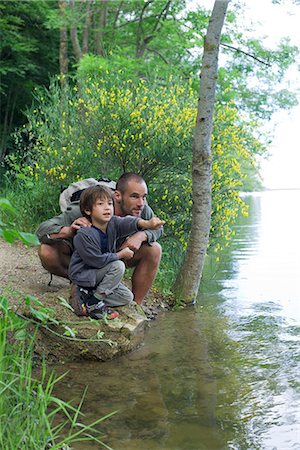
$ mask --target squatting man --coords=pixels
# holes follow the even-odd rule
[[[73,238],[78,230],[82,227],[88,227],[92,225],[88,218],[83,216],[80,210],[79,199],[69,205],[66,211],[61,214],[43,222],[37,230],[37,234],[41,244],[39,248],[39,257],[44,268],[52,274],[69,279],[68,271],[71,257],[74,249]],[[127,267],[133,268],[131,287],[135,302],[141,304],[152,285],[158,270],[161,257],[161,246],[157,241],[163,233],[162,227],[156,230],[141,230],[131,235],[126,239],[119,240],[116,245],[117,250],[121,250],[127,247],[133,252],[133,256],[125,261]],[[114,194],[114,215],[122,217],[129,215],[149,220],[155,216],[146,201],[148,191],[146,183],[142,177],[137,174],[131,172],[122,174],[116,184]],[[79,307],[78,288],[74,282],[71,286],[70,302],[77,315],[82,315],[82,311]]]

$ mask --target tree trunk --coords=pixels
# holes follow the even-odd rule
[[[74,17],[73,18],[73,23],[70,30],[71,40],[73,48],[74,53],[77,61],[78,61],[81,59],[82,55],[81,47],[79,42],[78,35],[78,31],[76,26],[74,26],[75,8],[75,0],[70,0],[70,3],[71,7],[73,10]]]
[[[65,24],[65,20],[66,0],[59,0],[59,7],[61,20],[60,37],[59,59],[60,69],[60,83],[62,88],[66,87],[68,83],[67,77],[68,73],[68,38],[67,27]]]
[[[91,1],[93,0],[87,0],[86,6],[85,21],[83,31],[82,51],[83,55],[84,54],[88,53],[89,49],[89,33],[90,29],[92,12],[91,11]]]
[[[205,257],[208,245],[211,217],[211,190],[212,168],[211,141],[218,63],[218,58],[221,33],[225,18],[228,5],[230,0],[215,0],[204,43],[204,48],[200,78],[200,88],[196,122],[193,141],[192,184],[192,191],[193,199],[191,231],[185,257],[176,279],[173,289],[177,301],[187,304],[195,303],[202,274]]]
[[[2,162],[3,161],[6,154],[6,148],[7,140],[9,133],[8,123],[9,119],[10,104],[12,92],[10,88],[8,94],[7,92],[6,106],[4,118],[2,126],[2,133],[0,147],[0,162]]]
[[[105,52],[104,53],[103,40],[104,30],[106,25],[107,17],[107,0],[102,0],[101,5],[99,20],[95,34],[95,46],[96,54],[103,56],[104,56]]]

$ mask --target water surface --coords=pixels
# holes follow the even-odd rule
[[[269,191],[245,196],[245,200],[249,205],[249,217],[240,219],[235,228],[236,235],[230,246],[222,253],[219,264],[207,258],[204,276],[197,306],[183,311],[165,313],[152,323],[142,348],[122,358],[106,363],[82,363],[69,365],[60,370],[72,369],[60,386],[59,395],[66,399],[78,400],[87,384],[89,389],[82,409],[86,415],[85,421],[91,421],[111,411],[118,411],[116,415],[101,424],[101,429],[106,435],[104,442],[115,450],[207,450],[243,449],[293,450],[300,449],[300,349],[299,345],[300,315],[300,191]],[[73,448],[98,449],[98,445],[85,443]]]

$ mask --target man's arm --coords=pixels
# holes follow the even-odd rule
[[[68,239],[73,237],[78,229],[83,226],[90,226],[91,224],[86,218],[82,217],[80,211],[78,202],[72,205],[63,213],[48,220],[47,220],[40,225],[37,231],[37,236],[41,243],[51,243],[51,240],[56,239]]]

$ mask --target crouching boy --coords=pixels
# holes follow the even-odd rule
[[[124,261],[132,258],[134,253],[129,247],[125,247],[118,251],[116,247],[118,239],[126,237],[142,229],[160,229],[165,222],[156,217],[146,220],[132,216],[120,217],[114,216],[113,197],[110,189],[97,185],[87,189],[81,194],[80,203],[81,212],[90,222],[90,226],[80,228],[74,238],[74,252],[71,258],[69,269],[69,279],[78,286],[83,313],[95,319],[101,319],[105,313],[109,319],[117,317],[118,313],[108,308],[126,305],[134,300],[132,292],[122,283],[125,267]]]

